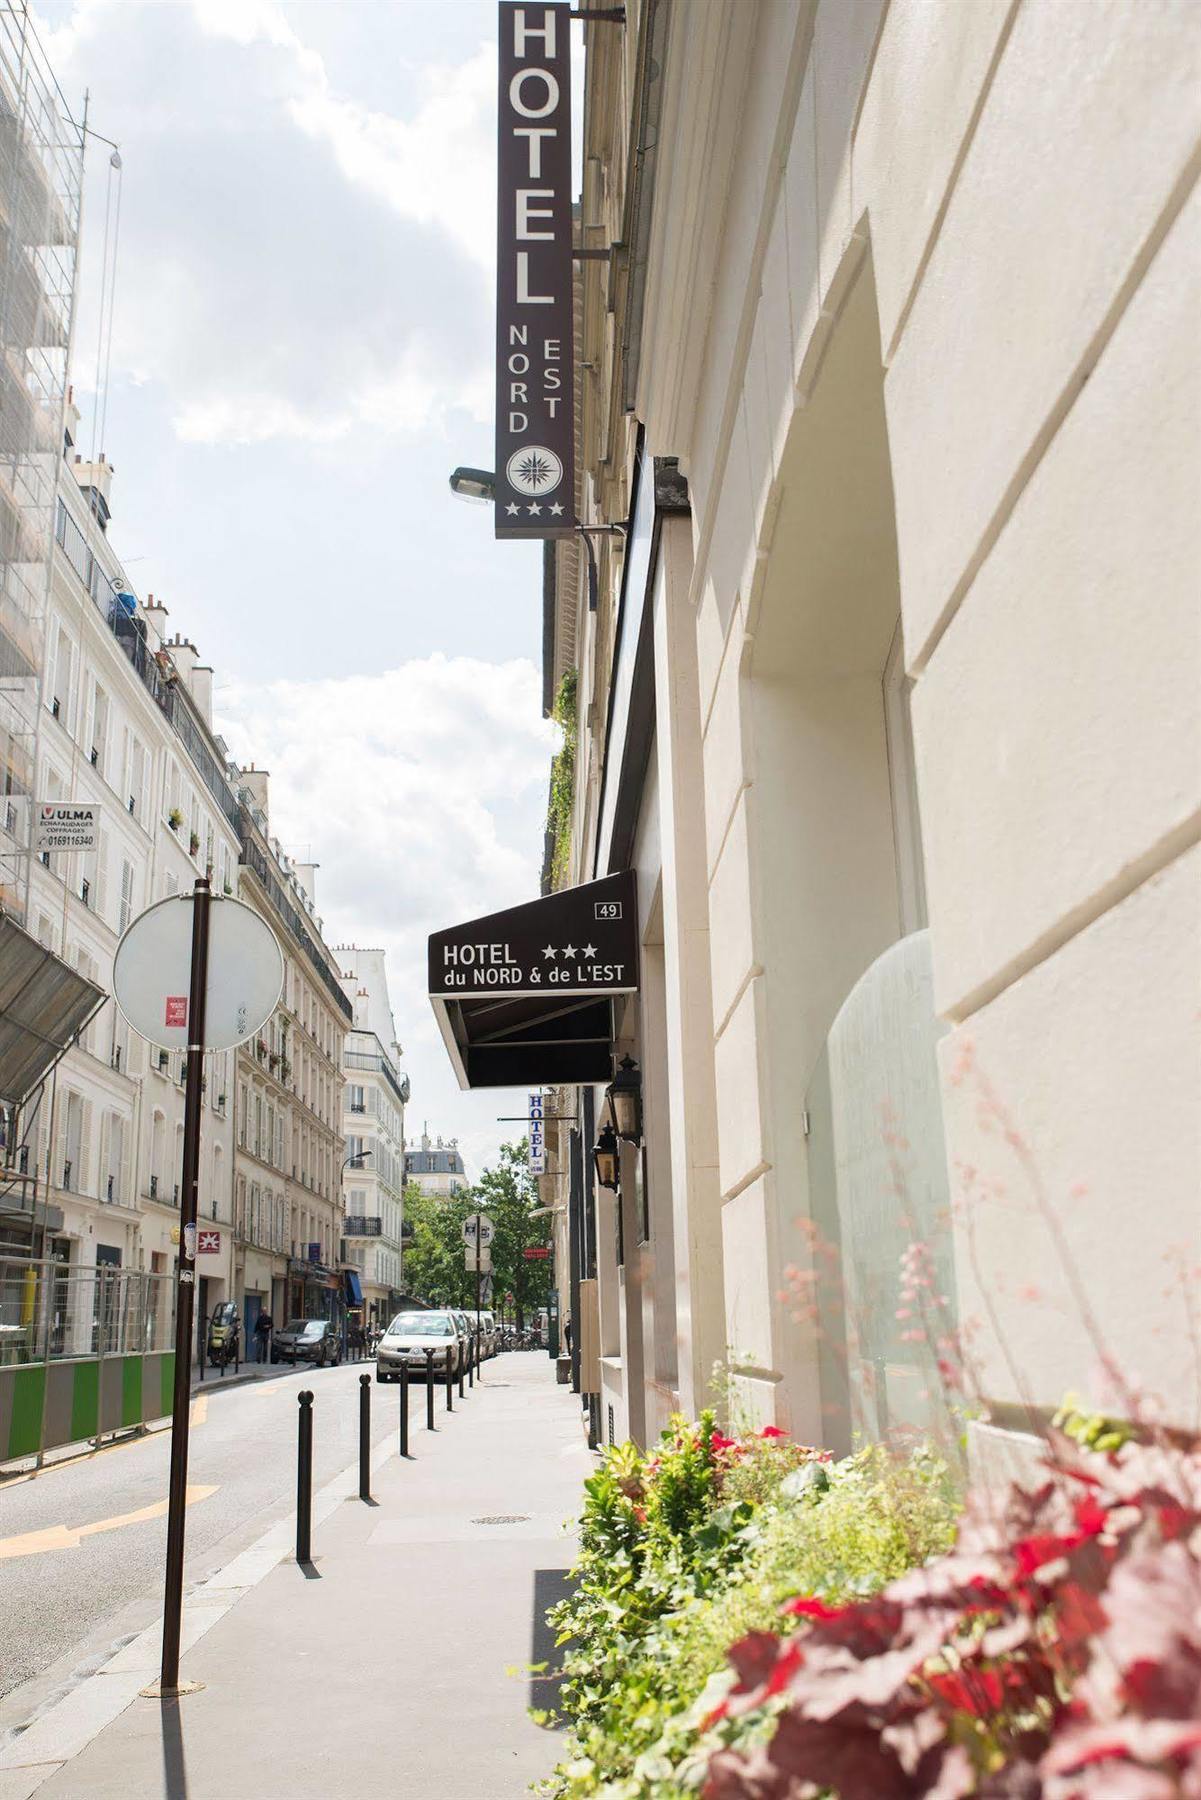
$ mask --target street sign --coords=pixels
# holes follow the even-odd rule
[[[523,1257],[527,1260],[540,1260],[550,1258],[550,1249],[546,1246],[527,1246],[523,1251]]]
[[[209,1229],[202,1229],[198,1231],[197,1254],[220,1254],[221,1248],[221,1234],[219,1230]]]
[[[493,1295],[493,1275],[489,1273],[481,1276],[480,1291],[480,1306],[485,1307],[491,1306]]]
[[[474,1213],[464,1220],[462,1227],[462,1237],[465,1244],[474,1247],[478,1231],[481,1246],[486,1247],[490,1245],[495,1235],[495,1223],[489,1215],[482,1213]]]
[[[477,1252],[473,1245],[465,1249],[465,1271],[471,1273],[477,1270],[482,1274],[491,1272],[492,1268],[491,1253],[489,1249],[481,1249]]]
[[[131,1027],[159,1049],[185,1050],[190,1044],[188,1004],[192,939],[193,894],[174,895],[153,905],[132,922],[118,944],[113,969],[113,989],[118,1006]],[[202,1049],[232,1049],[256,1034],[269,1019],[279,1002],[283,981],[283,956],[271,928],[249,907],[229,897],[209,897],[208,964]]]
[[[43,804],[38,807],[36,817],[34,851],[39,854],[46,852],[66,853],[91,851],[98,848],[101,807],[95,804],[66,804]]]

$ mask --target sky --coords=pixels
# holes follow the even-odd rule
[[[412,1087],[407,1131],[457,1136],[477,1172],[516,1129],[496,1118],[525,1111],[523,1094],[460,1094],[425,997],[426,934],[537,894],[548,775],[557,733],[541,716],[541,547],[494,541],[489,512],[454,499],[446,479],[457,463],[491,467],[495,234],[495,6],[483,0],[41,0],[34,14],[62,91],[78,116],[87,89],[91,127],[119,144],[122,163],[110,356],[99,334],[106,217],[111,241],[118,201],[106,143],[90,145],[73,372],[83,454],[102,448],[114,469],[110,538],[140,596],[153,593],[215,671],[215,722],[237,759],[271,769],[271,827],[289,853],[318,864],[317,899],[327,943],[385,947],[394,1014]],[[108,361],[102,443],[96,379]]]

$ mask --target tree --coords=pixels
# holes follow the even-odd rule
[[[519,1143],[502,1145],[498,1167],[485,1170],[473,1192],[475,1207],[490,1214],[497,1229],[491,1248],[494,1274],[494,1294],[499,1297],[510,1291],[514,1295],[518,1328],[522,1328],[527,1313],[548,1304],[551,1285],[551,1258],[526,1259],[525,1249],[550,1246],[549,1216],[542,1210],[537,1181],[528,1168],[528,1142],[523,1138]]]
[[[535,1177],[528,1170],[528,1143],[502,1145],[498,1167],[484,1170],[479,1182],[465,1192],[443,1200],[411,1187],[406,1191],[405,1216],[414,1233],[404,1253],[404,1286],[409,1293],[429,1303],[475,1309],[475,1273],[466,1266],[462,1224],[475,1211],[485,1211],[492,1219],[496,1229],[492,1244],[493,1290],[497,1303],[506,1292],[514,1295],[518,1327],[522,1327],[527,1313],[548,1303],[551,1284],[550,1258],[526,1259],[526,1248],[549,1246],[549,1219],[542,1211]]]

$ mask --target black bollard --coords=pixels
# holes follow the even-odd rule
[[[427,1430],[434,1430],[434,1402],[433,1369],[434,1351],[428,1347],[424,1352],[426,1361],[426,1394]]]
[[[474,1352],[474,1344],[469,1335],[468,1346],[468,1376],[469,1386],[474,1388],[475,1382],[475,1376],[476,1360]]]
[[[455,1371],[451,1359],[451,1353],[448,1349],[445,1373],[445,1400],[447,1412],[453,1412],[453,1388],[455,1376]]]
[[[362,1502],[370,1502],[370,1400],[371,1377],[365,1373],[360,1376],[359,1436],[359,1497]]]
[[[401,1364],[400,1377],[400,1457],[405,1460],[409,1454],[409,1374],[407,1361]]]
[[[296,1560],[300,1565],[311,1562],[312,1458],[313,1426],[313,1393],[307,1389],[299,1392],[297,1487]]]
[[[465,1355],[461,1357],[458,1372],[458,1395],[461,1401],[464,1397],[464,1387],[468,1357]]]

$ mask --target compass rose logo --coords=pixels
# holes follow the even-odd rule
[[[508,460],[505,471],[507,481],[514,490],[522,495],[537,496],[553,493],[562,480],[563,470],[560,458],[551,450],[542,446],[527,446],[513,453]]]

